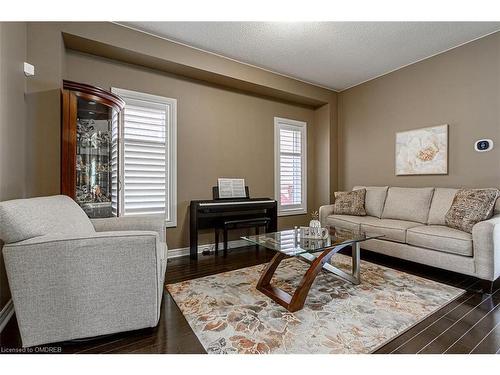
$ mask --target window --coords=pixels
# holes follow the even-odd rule
[[[120,137],[121,179],[120,200],[119,198],[120,210],[124,216],[152,214],[164,214],[166,219],[166,227],[176,226],[176,104],[176,100],[168,98],[121,89],[113,88],[112,92],[118,94],[125,102],[123,125]]]
[[[307,170],[306,157],[306,138],[307,124],[303,122],[276,117],[274,120],[275,130],[275,197],[278,203],[278,212],[280,216],[302,214],[307,213],[307,189],[306,174]]]

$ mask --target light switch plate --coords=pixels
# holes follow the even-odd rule
[[[26,77],[30,77],[35,75],[35,67],[32,65],[26,62],[24,62],[24,72]]]

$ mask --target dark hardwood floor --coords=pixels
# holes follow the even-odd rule
[[[500,289],[492,294],[482,293],[478,279],[384,256],[367,251],[361,251],[363,259],[468,290],[464,294],[376,351],[380,353],[500,353]],[[156,328],[116,334],[93,339],[52,344],[35,348],[33,352],[45,352],[52,348],[60,348],[62,353],[206,353],[182,314],[169,294],[165,291],[160,321]],[[275,253],[261,248],[257,252],[254,246],[232,250],[228,256],[200,256],[199,261],[191,261],[188,256],[169,260],[166,283],[172,283],[268,262]],[[3,353],[22,347],[15,315],[0,335],[0,347]]]

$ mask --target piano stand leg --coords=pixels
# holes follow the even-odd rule
[[[215,246],[214,251],[215,249],[215,254],[218,254],[219,242],[219,228],[215,228],[214,233],[215,231]]]
[[[224,227],[223,234],[224,249],[223,250],[224,252],[224,256],[227,256],[228,248],[228,231],[226,227]]]
[[[259,226],[257,225],[255,228],[255,235],[258,236],[259,236],[260,232],[259,230]],[[257,251],[259,250],[259,246],[257,243],[255,246],[255,250]]]

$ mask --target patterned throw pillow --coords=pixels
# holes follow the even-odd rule
[[[496,200],[499,193],[497,189],[460,189],[455,196],[451,207],[448,211],[445,217],[445,224],[449,227],[472,233],[472,229],[475,224],[481,221],[489,219],[492,215]]]
[[[334,214],[350,215],[357,216],[366,216],[365,205],[365,201],[366,189],[361,189],[347,192],[334,192]]]

